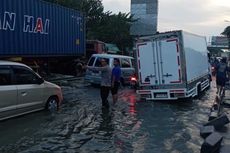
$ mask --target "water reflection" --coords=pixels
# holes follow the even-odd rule
[[[145,146],[148,136],[147,132],[140,130],[143,128],[142,125],[142,121],[137,118],[137,99],[136,95],[133,90],[128,90],[125,92],[120,93],[119,104],[116,108],[116,110],[114,113],[113,123],[115,126],[114,131],[115,129],[114,136],[114,147],[115,151],[113,152],[124,153],[135,153],[144,152],[146,146]]]
[[[106,137],[109,137],[106,139],[108,139],[112,136],[114,129],[112,123],[112,117],[111,113],[110,108],[104,107],[102,107],[101,112],[102,112],[101,114],[101,118],[100,125],[98,131],[99,131],[98,133]]]
[[[136,105],[137,99],[136,101],[136,96],[132,94],[133,95],[129,95],[128,97],[128,101],[126,102],[129,102],[129,112],[131,115],[135,115],[136,113]]]

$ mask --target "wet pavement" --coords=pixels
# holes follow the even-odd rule
[[[59,153],[93,153],[95,152],[120,153],[193,153],[200,152],[200,148],[203,141],[199,134],[201,126],[207,121],[211,106],[215,97],[215,86],[209,90],[199,99],[186,101],[162,102],[151,102],[141,101],[136,95],[134,90],[127,87],[121,89],[119,93],[119,99],[117,104],[112,105],[112,98],[110,94],[109,100],[111,104],[109,109],[102,109],[99,94],[99,88],[90,86],[83,84],[82,79],[69,82],[61,83],[64,96],[64,101],[60,112],[53,114],[43,111],[4,121],[0,123],[0,152],[3,153]]]

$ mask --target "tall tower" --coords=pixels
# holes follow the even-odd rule
[[[158,4],[158,0],[131,0],[131,14],[135,15],[133,16],[135,17],[133,18],[138,20],[132,24],[130,31],[131,35],[138,36],[143,36],[155,34],[157,31]]]

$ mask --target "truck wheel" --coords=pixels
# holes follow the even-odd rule
[[[211,87],[211,81],[213,80],[209,80],[209,84],[207,88],[205,89],[210,89]]]
[[[46,105],[46,109],[50,112],[54,112],[58,110],[58,98],[54,96],[52,97],[50,97],[47,102]]]
[[[201,87],[200,83],[197,87],[197,98],[199,98],[200,97],[202,93],[201,92]]]

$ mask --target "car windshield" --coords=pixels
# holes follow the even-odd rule
[[[108,58],[99,58],[101,57],[97,58],[95,65],[95,67],[102,67],[101,62],[102,59],[106,60],[106,62],[109,66],[110,63]]]

